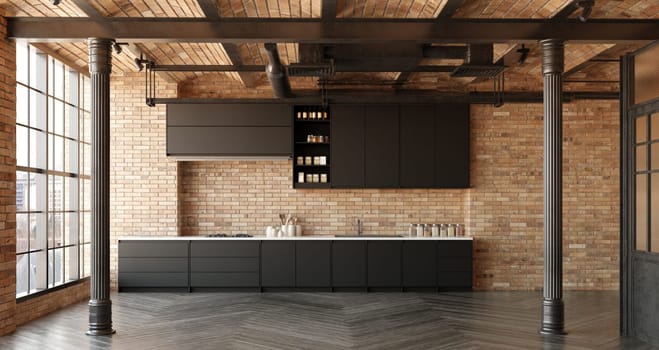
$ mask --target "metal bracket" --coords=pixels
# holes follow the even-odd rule
[[[493,105],[497,108],[502,107],[504,104],[505,79],[505,72],[502,72],[496,76],[492,78],[493,82],[494,98],[494,103]]]
[[[145,70],[144,68],[145,74],[145,101],[147,106],[151,107],[155,107],[156,93],[156,78],[155,71],[152,69],[155,64],[151,61],[145,61],[144,64]]]

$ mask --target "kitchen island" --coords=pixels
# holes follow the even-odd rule
[[[125,237],[119,239],[119,292],[138,291],[324,291],[328,292],[351,291],[433,291],[470,290],[472,285],[472,237],[421,237],[365,236],[309,236],[276,238],[263,236],[251,237],[217,237],[194,236],[162,237]]]

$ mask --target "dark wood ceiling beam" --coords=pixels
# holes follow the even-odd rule
[[[322,8],[321,17],[323,21],[332,21],[336,19],[337,13],[337,1],[335,0],[322,0]]]
[[[580,7],[577,5],[578,1],[579,0],[573,0],[568,3],[558,12],[553,16],[552,17],[553,20],[560,20],[568,18],[568,17],[576,11]]]
[[[265,72],[265,65],[159,65],[157,64],[150,69],[157,72],[164,72],[168,71],[175,72]],[[457,67],[450,65],[420,65],[404,71],[407,72],[451,72]],[[381,68],[372,66],[367,63],[362,64],[346,65],[336,70],[338,72],[382,72]]]
[[[447,42],[478,43],[535,41],[555,37],[573,41],[607,42],[620,41],[650,41],[659,39],[659,20],[592,19],[585,23],[574,20],[559,21],[527,19],[503,19],[491,20],[469,19],[425,20],[336,20],[331,22],[303,19],[224,19],[220,21],[191,18],[109,18],[101,20],[82,18],[7,18],[9,38],[36,41],[78,41],[93,37],[109,37],[124,41],[235,42],[253,42],[360,43],[397,42],[420,43]]]
[[[90,4],[88,0],[72,0],[73,3],[90,18],[95,19],[101,19],[106,17],[100,12],[95,7]]]
[[[207,19],[216,21],[220,19],[219,13],[216,2],[215,0],[197,0],[199,6]]]
[[[448,0],[438,16],[438,18],[451,18],[453,15],[465,1],[466,0]]]

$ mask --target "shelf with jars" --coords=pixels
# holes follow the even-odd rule
[[[293,188],[330,188],[330,181],[329,177],[330,173],[330,114],[328,106],[295,106],[293,110],[294,125],[293,156]]]

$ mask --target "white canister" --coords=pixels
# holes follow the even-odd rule
[[[432,234],[432,237],[438,237],[439,235],[439,226],[436,224],[432,224],[431,230]]]
[[[417,224],[416,229],[416,236],[419,237],[423,237],[424,235],[424,224]]]
[[[325,156],[320,156],[319,159],[319,165],[327,165],[327,157]]]
[[[302,236],[302,226],[300,225],[295,225],[295,236]]]
[[[290,225],[286,225],[286,236],[289,237],[294,237],[296,233],[296,229],[295,225],[289,224]]]
[[[266,233],[266,237],[274,237],[275,235],[275,228],[272,226],[267,226],[265,232]]]
[[[451,237],[455,237],[456,235],[456,228],[454,224],[449,224],[448,227],[448,236]]]
[[[298,183],[304,183],[305,181],[305,173],[303,172],[298,172]]]

